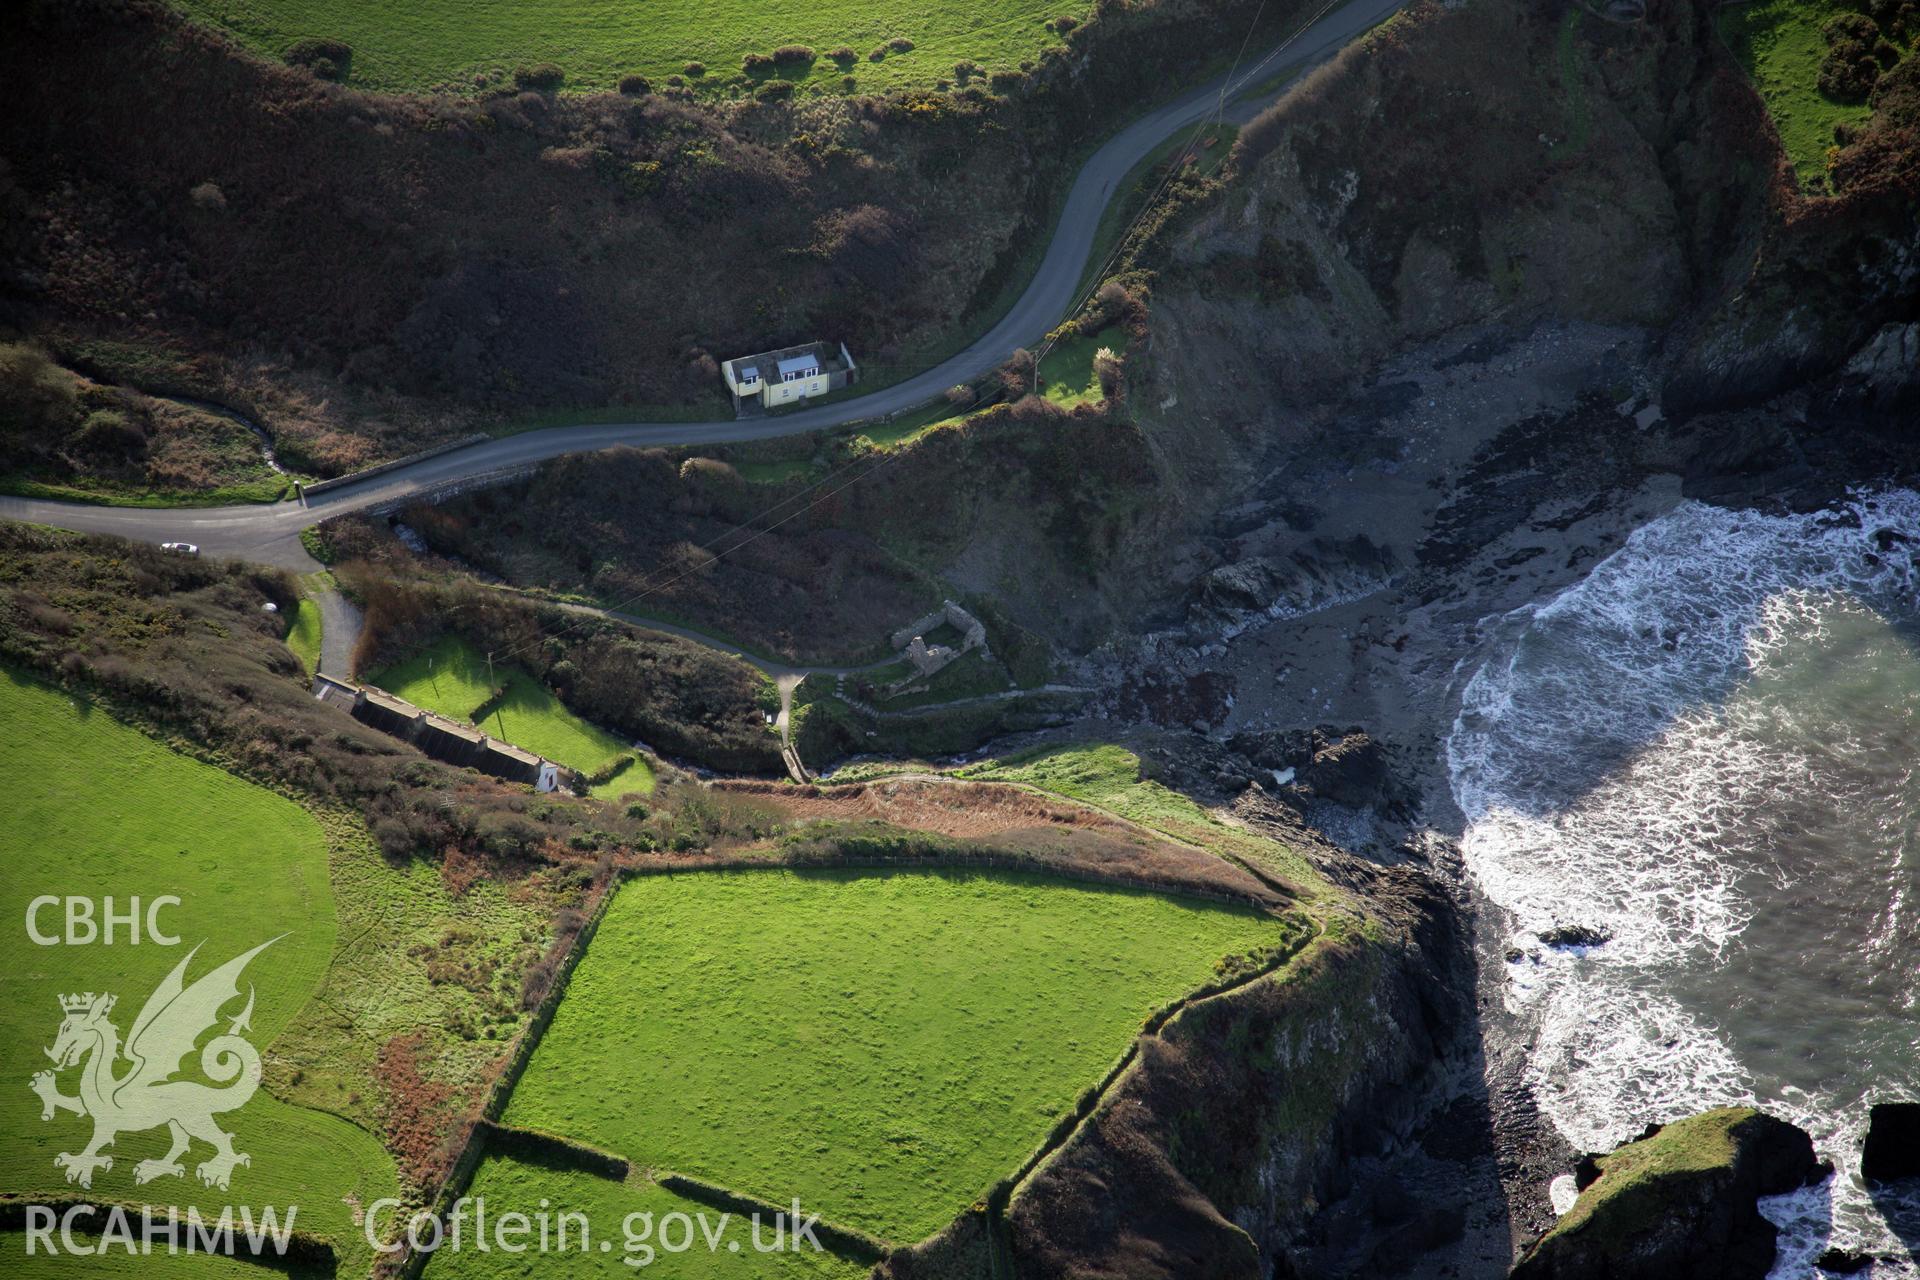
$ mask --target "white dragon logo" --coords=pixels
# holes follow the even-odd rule
[[[61,996],[63,1019],[53,1046],[44,1050],[56,1068],[35,1073],[29,1085],[42,1101],[41,1120],[51,1120],[59,1110],[92,1117],[93,1138],[81,1153],[59,1153],[54,1162],[70,1181],[90,1189],[95,1170],[111,1170],[113,1157],[100,1153],[121,1133],[168,1126],[172,1144],[164,1157],[139,1161],[133,1168],[137,1185],[164,1176],[185,1176],[179,1159],[196,1138],[215,1147],[215,1153],[195,1169],[202,1184],[226,1189],[235,1165],[250,1165],[250,1156],[233,1150],[232,1136],[215,1125],[213,1116],[242,1107],[256,1092],[262,1076],[259,1052],[238,1033],[250,1030],[254,994],[249,986],[246,1008],[200,1052],[200,1071],[223,1087],[173,1078],[203,1032],[217,1023],[222,1007],[239,995],[237,980],[248,963],[278,937],[250,950],[186,986],[184,974],[198,947],[189,952],[147,999],[121,1048],[118,1029],[108,1019],[117,998],[108,993]],[[59,1093],[55,1074],[83,1061],[77,1098]],[[115,1066],[123,1055],[132,1065],[124,1074],[115,1075]]]

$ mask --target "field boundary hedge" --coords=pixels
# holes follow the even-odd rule
[[[632,1169],[630,1160],[624,1156],[548,1131],[509,1125],[483,1118],[476,1125],[476,1141],[490,1151],[497,1151],[528,1163],[576,1170],[614,1181],[625,1181]]]
[[[988,870],[1011,871],[1106,887],[1128,888],[1172,897],[1197,899],[1224,905],[1247,907],[1268,915],[1285,914],[1281,909],[1291,900],[1278,901],[1195,885],[1185,885],[1009,856],[956,850],[945,854],[911,854],[894,857],[820,854],[774,859],[733,856],[698,862],[620,868],[622,877],[691,874],[719,871],[797,871],[843,869],[906,870]]]
[[[609,908],[621,879],[617,876],[607,881],[562,961],[532,1017],[516,1039],[507,1061],[495,1078],[457,1156],[427,1212],[444,1223],[454,1203],[470,1189],[473,1177],[488,1148],[487,1134],[496,1129],[507,1102],[557,1010],[576,967]],[[382,1273],[397,1280],[417,1280],[432,1254],[409,1245]],[[598,1151],[580,1144],[583,1151]]]
[[[791,1215],[791,1206],[776,1205],[753,1196],[687,1175],[670,1171],[657,1171],[652,1179],[659,1185],[683,1197],[734,1213]],[[892,1246],[860,1231],[835,1225],[820,1218],[814,1227],[814,1233],[832,1252],[870,1266],[891,1252]]]

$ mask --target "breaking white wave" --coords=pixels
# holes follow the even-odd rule
[[[1915,1003],[1912,911],[1902,906],[1920,822],[1920,793],[1892,757],[1920,751],[1920,675],[1889,693],[1851,690],[1844,660],[1823,667],[1831,626],[1846,631],[1836,644],[1879,642],[1870,625],[1915,623],[1920,494],[1902,491],[1861,496],[1843,509],[1801,516],[1764,516],[1687,503],[1641,529],[1578,585],[1498,621],[1495,653],[1469,679],[1446,750],[1454,796],[1467,820],[1463,854],[1480,888],[1511,920],[1507,1002],[1534,1030],[1529,1072],[1543,1111],[1576,1148],[1602,1151],[1658,1122],[1724,1103],[1754,1101],[1805,1126],[1843,1171],[1832,1184],[1770,1202],[1766,1211],[1786,1228],[1777,1276],[1815,1275],[1811,1259],[1829,1242],[1904,1253],[1853,1177],[1867,1100],[1920,1093],[1920,1056],[1886,1029]],[[1816,975],[1794,974],[1809,945],[1780,919],[1856,904],[1865,939]],[[1796,999],[1819,1011],[1819,983],[1851,987],[1804,1051],[1832,1059],[1806,1068],[1775,1042],[1794,1040]],[[1573,925],[1608,938],[1598,946],[1544,946],[1539,935]],[[1820,702],[1830,685],[1863,698],[1869,714]],[[1794,991],[1771,1011],[1765,994],[1774,977]],[[1838,848],[1858,882],[1833,879]],[[1849,904],[1863,884],[1882,900]],[[1756,917],[1769,920],[1765,937],[1747,935]]]

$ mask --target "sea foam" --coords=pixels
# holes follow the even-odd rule
[[[1854,1176],[1868,1091],[1900,1082],[1846,1075],[1868,1044],[1826,1044],[1839,1065],[1822,1088],[1802,1090],[1752,1068],[1720,1023],[1738,1013],[1713,1007],[1713,978],[1740,950],[1765,944],[1743,936],[1753,922],[1822,874],[1804,855],[1797,824],[1818,803],[1860,826],[1863,857],[1897,868],[1920,821],[1910,789],[1854,777],[1859,753],[1902,740],[1899,723],[1868,742],[1838,716],[1816,727],[1784,722],[1796,709],[1746,692],[1823,648],[1828,623],[1857,609],[1909,626],[1917,619],[1915,550],[1920,550],[1920,493],[1886,490],[1814,514],[1771,516],[1687,503],[1641,528],[1584,579],[1548,601],[1489,622],[1490,645],[1466,682],[1446,751],[1453,794],[1467,822],[1462,844],[1468,870],[1510,924],[1506,1002],[1533,1032],[1528,1072],[1544,1114],[1576,1148],[1603,1151],[1657,1122],[1725,1103],[1756,1102],[1807,1127],[1843,1171],[1833,1182],[1766,1205],[1784,1229],[1776,1276],[1813,1276],[1812,1258],[1829,1242],[1904,1254]],[[1911,937],[1901,890],[1860,913],[1891,938]],[[1599,933],[1599,946],[1545,946],[1539,935],[1572,925]],[[1915,986],[1904,980],[1884,998],[1910,1008]],[[1854,993],[1870,1005],[1884,993]]]

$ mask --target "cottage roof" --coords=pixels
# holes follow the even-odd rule
[[[778,372],[784,377],[790,375],[809,375],[818,371],[820,362],[816,355],[808,354],[779,360],[777,364]]]

